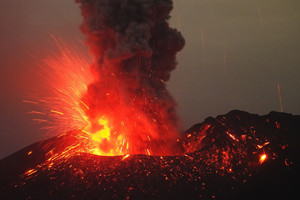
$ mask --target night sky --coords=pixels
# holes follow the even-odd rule
[[[207,117],[226,113],[234,109],[238,109],[259,114],[266,114],[272,111],[280,111],[280,107],[277,86],[280,85],[284,113],[300,114],[300,54],[300,12],[300,3],[296,0],[255,0],[251,1],[229,0],[175,0],[174,8],[170,22],[171,26],[179,28],[186,40],[186,45],[184,49],[178,56],[179,66],[172,74],[168,87],[178,103],[178,111],[182,119],[182,127],[185,129],[196,123],[201,122]],[[1,66],[0,81],[0,159],[24,147],[49,136],[40,130],[40,126],[33,123],[30,116],[25,113],[31,110],[22,100],[26,99],[27,94],[36,92],[40,86],[46,83],[38,71],[38,66],[43,58],[48,57],[58,50],[48,33],[50,33],[68,42],[85,41],[79,29],[82,19],[78,6],[71,0],[0,0],[0,62]]]

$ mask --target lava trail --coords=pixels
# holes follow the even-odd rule
[[[170,27],[167,21],[170,17],[170,13],[173,8],[173,0],[76,0],[80,5],[84,21],[81,27],[82,32],[87,36],[87,43],[95,59],[91,69],[94,78],[82,100],[86,105],[84,109],[91,123],[87,131],[91,134],[97,150],[97,154],[104,155],[146,154],[150,155],[155,154],[165,155],[172,153],[171,148],[172,143],[178,136],[179,118],[176,112],[176,103],[166,88],[166,83],[169,79],[171,71],[176,68],[176,55],[183,47],[185,42],[183,37],[177,30]]]

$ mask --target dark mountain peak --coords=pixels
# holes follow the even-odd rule
[[[294,182],[299,180],[299,141],[300,117],[284,113],[272,112],[268,115],[262,116],[241,111],[235,110],[224,115],[220,115],[215,118],[209,117],[204,122],[192,126],[173,148],[180,149],[178,155],[163,156],[129,155],[110,157],[99,156],[78,151],[77,147],[82,146],[82,141],[77,139],[80,129],[31,145],[0,161],[1,189],[1,197],[8,199],[173,199],[281,199],[296,199],[299,193]]]

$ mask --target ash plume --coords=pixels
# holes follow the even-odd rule
[[[162,154],[168,152],[167,143],[178,136],[179,120],[176,110],[176,103],[168,91],[165,82],[169,80],[171,71],[176,68],[176,55],[183,47],[185,42],[183,37],[176,29],[170,28],[168,21],[170,12],[173,8],[173,0],[76,0],[80,5],[84,21],[81,27],[82,32],[87,36],[87,43],[96,60],[91,69],[95,77],[94,82],[88,86],[88,90],[83,100],[89,108],[86,112],[92,124],[96,127],[98,118],[104,116],[108,118],[115,132],[113,137],[117,141],[118,135],[122,133],[131,144],[126,152],[133,153],[144,153],[145,149],[150,149],[154,153]]]

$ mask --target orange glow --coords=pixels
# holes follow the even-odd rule
[[[127,159],[130,155],[128,154],[121,159],[123,160]]]
[[[261,149],[265,146],[269,144],[269,142],[266,142],[262,145],[257,145],[258,148]]]
[[[265,154],[261,154],[263,155],[260,155],[259,163],[261,164],[267,159],[267,155]]]
[[[52,137],[60,133],[64,133],[68,131],[79,129],[88,126],[88,121],[84,110],[89,108],[82,100],[82,96],[86,92],[88,84],[93,80],[89,68],[91,60],[87,55],[82,44],[81,43],[73,44],[66,44],[62,41],[55,38],[54,36],[50,35],[51,36],[59,51],[42,60],[34,70],[37,75],[37,78],[44,82],[37,88],[33,88],[31,91],[37,90],[36,93],[30,93],[26,95],[26,99],[22,101],[27,104],[32,111],[26,112],[32,116],[34,122],[42,123],[42,129],[46,132],[48,137]]]
[[[110,131],[111,131],[109,127],[108,126],[108,121],[103,117],[101,118],[100,118],[98,122],[99,124],[100,125],[104,127],[100,128],[102,129],[96,132],[97,133],[92,134],[92,140],[93,140],[100,143],[104,140],[107,139],[109,142],[110,138]]]
[[[239,142],[239,141],[235,136],[231,134],[227,131],[226,133],[229,137],[235,141]]]
[[[87,134],[90,141],[89,144],[90,153],[92,153],[96,155],[113,156],[118,155],[123,155],[127,153],[128,147],[128,143],[126,143],[125,135],[124,137],[121,133],[117,136],[112,134],[109,122],[103,115],[98,121],[98,125],[97,127],[93,127],[90,125],[83,130],[83,132]]]
[[[88,86],[94,79],[90,71],[91,60],[81,51],[79,47],[72,45],[68,45],[51,35],[59,49],[59,53],[51,57],[44,59],[40,70],[41,75],[46,84],[40,94],[30,94],[27,99],[23,101],[31,106],[33,110],[27,113],[33,116],[33,121],[42,124],[42,129],[47,131],[48,137],[52,137],[58,133],[63,133],[60,137],[70,131],[74,131],[76,140],[64,147],[59,154],[51,149],[46,155],[51,156],[48,161],[50,167],[54,159],[69,157],[71,154],[84,152],[104,156],[113,156],[135,154],[143,154],[150,155],[157,154],[164,155],[169,152],[159,142],[175,139],[176,135],[175,131],[163,124],[167,119],[160,113],[155,112],[149,119],[146,114],[137,107],[134,107],[135,103],[129,106],[127,103],[122,101],[116,104],[113,102],[118,102],[121,97],[116,91],[112,90],[105,91],[105,99],[103,100],[108,106],[101,108],[92,119],[86,114],[91,110],[88,101],[84,97],[88,89]],[[113,85],[116,80],[114,80],[115,74],[111,73],[111,84]],[[160,136],[160,131],[167,135],[165,138]],[[154,110],[159,101],[157,104],[153,103]],[[155,98],[151,102],[157,102]],[[46,74],[45,78],[42,74]]]
[[[33,169],[31,169],[27,171],[26,170],[25,175],[30,176],[37,172],[37,170]]]

